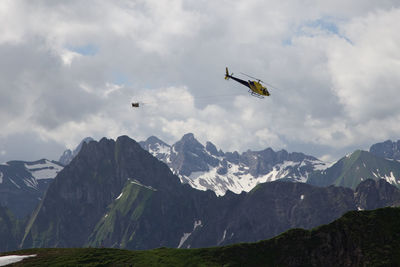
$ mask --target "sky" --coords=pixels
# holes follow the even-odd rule
[[[390,139],[394,141],[400,139],[400,30],[400,2],[396,0],[356,0],[350,1],[292,0],[288,1],[264,0],[158,0],[114,1],[0,0],[0,163],[12,160],[37,160],[43,158],[58,160],[64,150],[75,148],[83,138],[90,136],[97,140],[105,137],[114,139],[122,135],[127,135],[137,141],[142,141],[153,135],[172,145],[188,132],[193,133],[200,142],[210,141],[225,152],[232,151],[262,150],[268,148],[306,153],[327,161],[333,161],[357,149],[369,150],[370,145]],[[232,80],[224,80],[225,66],[236,76],[247,80],[243,72],[256,77],[274,86],[269,97],[258,99],[249,95],[246,88]],[[131,102],[140,102],[140,108],[131,108]]]

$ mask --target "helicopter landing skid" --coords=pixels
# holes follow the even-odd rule
[[[249,90],[248,92],[253,96],[257,98],[262,99],[265,97],[261,95],[253,92],[254,91]]]

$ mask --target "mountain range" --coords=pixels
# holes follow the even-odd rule
[[[142,147],[154,156],[168,165],[173,172],[179,177],[182,183],[187,183],[194,188],[201,190],[211,190],[220,196],[224,195],[228,190],[238,194],[243,191],[248,192],[258,184],[283,179],[296,182],[306,182],[310,174],[316,170],[324,169],[329,165],[314,157],[295,152],[289,154],[286,150],[281,150],[276,152],[270,148],[260,151],[253,151],[249,150],[240,154],[237,152],[227,152],[225,153],[221,150],[217,150],[216,146],[208,141],[205,146],[195,139],[194,134],[190,133],[183,136],[182,139],[171,146],[154,136],[149,137],[146,141],[139,142]]]
[[[220,196],[224,195],[228,190],[238,194],[242,192],[247,192],[260,183],[281,180],[300,182],[305,182],[318,186],[325,186],[332,185],[349,187],[353,189],[362,181],[368,179],[384,179],[391,184],[399,186],[400,169],[399,165],[400,151],[400,140],[396,142],[388,141],[372,145],[369,151],[356,151],[340,159],[333,164],[323,162],[311,156],[296,152],[289,153],[285,150],[275,151],[270,148],[259,151],[253,151],[249,150],[243,153],[233,152],[224,152],[208,141],[205,146],[195,139],[194,135],[189,133],[185,135],[173,145],[169,145],[153,135],[146,140],[138,143],[158,159],[167,164],[173,173],[177,175],[182,183],[186,183],[199,190],[211,190]],[[0,165],[0,205],[6,207],[18,218],[29,216],[39,203],[53,178],[78,155],[84,143],[95,141],[91,136],[83,139],[74,150],[66,150],[57,162],[44,159],[35,162],[11,161]]]
[[[332,185],[348,187],[355,189],[360,182],[367,179],[383,179],[393,185],[400,186],[400,140],[393,142],[389,140],[372,145],[369,151],[358,150],[345,156],[334,163],[324,162],[312,156],[297,152],[288,152],[284,150],[276,151],[270,148],[259,151],[248,151],[241,153],[235,152],[224,152],[208,140],[204,146],[197,140],[192,133],[188,133],[173,145],[169,145],[155,136],[151,136],[147,140],[138,142],[142,148],[146,150],[159,160],[167,164],[173,173],[179,177],[180,181],[200,190],[211,190],[220,196],[224,195],[228,190],[238,194],[242,192],[248,192],[260,183],[282,180],[297,182],[304,182],[319,186],[325,186]],[[90,137],[85,137],[73,151],[67,149],[58,161],[65,166],[78,154],[83,144],[95,140]]]
[[[99,246],[134,249],[147,249],[162,246],[183,248],[216,246],[244,242],[251,242],[272,237],[289,229],[299,227],[307,229],[333,221],[349,210],[361,210],[389,206],[397,206],[400,202],[399,190],[382,179],[375,181],[369,179],[359,184],[355,190],[343,187],[316,187],[310,184],[285,181],[277,181],[259,184],[248,193],[235,194],[229,191],[223,196],[218,196],[211,190],[201,191],[181,182],[168,166],[143,149],[138,143],[126,136],[121,136],[116,141],[103,138],[98,142],[84,143],[80,152],[57,176],[48,189],[44,198],[28,223],[21,244],[23,248],[36,247],[68,247]]]
[[[66,166],[46,160],[38,162],[11,162],[1,165],[2,186],[19,185],[30,183],[28,178],[17,184],[15,177],[34,177],[38,183],[42,180],[39,175],[51,170],[54,176],[48,176],[51,182],[36,209],[27,221],[19,220],[12,215],[16,209],[8,202],[0,211],[0,236],[6,236],[7,243],[1,244],[0,249],[9,250],[17,244],[21,247],[69,247],[98,246],[135,249],[147,249],[161,246],[182,248],[218,246],[242,242],[251,242],[272,237],[289,229],[299,227],[307,229],[333,221],[347,211],[400,205],[400,195],[397,187],[398,173],[398,162],[395,158],[397,146],[386,142],[373,145],[369,151],[357,151],[341,159],[331,166],[313,157],[298,153],[289,153],[283,150],[276,152],[269,148],[261,151],[233,152],[222,152],[209,142],[204,146],[195,139],[193,134],[187,134],[171,147],[154,136],[139,143],[124,135],[115,140],[103,138],[98,142],[92,140],[84,141]],[[10,175],[12,167],[25,174]]]

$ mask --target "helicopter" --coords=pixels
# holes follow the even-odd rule
[[[249,77],[257,80],[258,81],[253,81],[249,80],[247,81],[234,77],[233,74],[229,74],[228,67],[226,67],[225,79],[228,80],[231,78],[249,88],[249,93],[253,96],[254,96],[258,98],[264,98],[264,96],[269,96],[270,94],[266,87],[261,84],[267,84],[259,79],[253,77],[243,73],[241,73]]]

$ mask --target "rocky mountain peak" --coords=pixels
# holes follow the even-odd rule
[[[222,151],[219,152],[214,144],[208,141],[207,140],[205,148],[211,155],[215,156],[219,156],[223,154]]]
[[[183,141],[196,140],[193,133],[187,133],[186,135],[185,133],[181,139]]]
[[[186,134],[177,142],[172,146],[175,148],[175,151],[182,151],[183,149],[188,150],[192,151],[190,152],[194,152],[205,149],[204,148],[204,146],[193,136],[195,135],[191,133],[187,133],[189,134]]]
[[[167,145],[167,144],[155,136],[151,136],[147,138],[145,142],[146,143],[152,145],[156,144],[160,144]]]
[[[83,145],[92,141],[94,141],[94,139],[90,137],[85,137],[80,143],[73,151],[69,149],[65,150],[61,156],[58,161],[64,166],[68,165],[72,160],[80,151]]]
[[[202,144],[196,139],[192,133],[188,133],[183,136],[182,139],[175,143],[172,147],[172,152],[170,156],[170,166],[173,170],[177,170],[178,173],[184,176],[188,176],[194,172],[200,172],[209,171],[210,167],[208,166],[212,166],[214,167],[218,165],[218,160],[208,152]]]
[[[140,146],[144,149],[149,152],[158,159],[164,162],[170,161],[169,160],[169,159],[171,152],[171,146],[167,144],[158,138],[154,136],[150,136],[150,137],[145,140],[147,141],[143,141],[139,142]]]
[[[396,160],[400,160],[400,139],[396,142],[390,141],[392,140],[387,140],[387,141],[380,143],[375,144],[371,146],[369,151],[375,155],[384,158]]]

